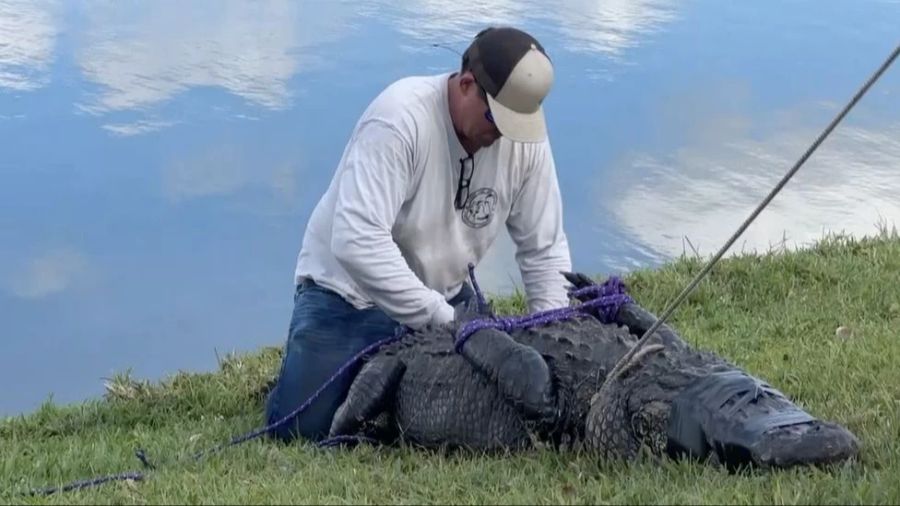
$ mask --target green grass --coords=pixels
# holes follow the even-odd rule
[[[630,465],[603,465],[588,456],[538,451],[515,455],[442,454],[406,449],[323,450],[300,444],[285,446],[260,437],[195,463],[186,457],[262,426],[260,389],[277,371],[280,349],[265,349],[253,355],[226,357],[215,374],[179,374],[158,384],[134,380],[125,374],[112,380],[107,398],[65,407],[46,404],[34,413],[0,422],[0,503],[22,503],[707,503],[900,503],[900,276],[900,239],[894,231],[867,240],[829,237],[810,249],[725,258],[675,313],[670,322],[691,344],[715,351],[781,390],[814,415],[843,423],[862,440],[861,461],[828,469],[806,469],[733,475],[701,464],[640,462]],[[701,260],[684,257],[658,269],[636,272],[625,277],[634,298],[657,315],[703,266]],[[32,487],[58,485],[86,477],[141,469],[133,450],[143,448],[160,467],[141,482],[119,482],[47,497],[23,497],[15,495]],[[499,313],[522,311],[521,293],[495,303]],[[837,327],[845,327],[849,333],[836,336]]]

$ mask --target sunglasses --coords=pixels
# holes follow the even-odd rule
[[[474,160],[471,156],[469,157],[460,159],[460,177],[457,190],[454,201],[455,208],[459,210],[464,208],[469,196],[469,188],[474,170]]]
[[[496,124],[495,123],[493,116],[491,112],[488,100],[486,90],[478,83],[478,87],[485,103],[488,107],[484,115],[487,120],[492,124]],[[476,83],[477,85],[477,80]]]

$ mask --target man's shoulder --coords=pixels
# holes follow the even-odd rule
[[[410,115],[414,116],[436,112],[443,92],[441,86],[443,82],[442,75],[427,75],[423,76],[409,76],[398,79],[390,83],[377,95],[368,108],[366,116],[388,120],[401,118]]]
[[[513,141],[502,136],[496,143],[497,149],[501,152],[505,152],[507,157],[512,161],[518,162],[525,167],[529,167],[542,164],[549,160],[552,162],[553,156],[549,138],[538,142],[521,142]]]
[[[377,124],[393,130],[410,144],[418,144],[435,133],[442,123],[441,99],[446,91],[440,86],[445,86],[445,75],[406,76],[391,82],[374,98],[361,117],[359,126]]]
[[[430,96],[439,94],[443,91],[442,86],[445,86],[450,73],[440,73],[442,74],[420,75],[409,75],[396,79],[388,84],[380,95],[392,95],[400,93],[415,96]]]

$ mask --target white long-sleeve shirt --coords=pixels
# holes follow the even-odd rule
[[[461,172],[461,160],[469,156],[455,134],[448,108],[448,74],[408,77],[393,83],[374,99],[355,126],[329,187],[314,209],[306,228],[295,271],[296,284],[308,277],[339,294],[358,309],[377,305],[390,317],[413,328],[451,321],[455,313],[447,301],[457,294],[468,276],[467,263],[479,264],[504,225],[517,248],[516,255],[531,312],[568,305],[562,270],[571,270],[570,254],[563,224],[561,198],[549,141],[531,144],[513,142],[503,137],[475,153],[468,200],[463,210],[455,209],[454,201]]]

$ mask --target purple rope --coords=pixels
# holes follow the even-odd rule
[[[147,469],[155,469],[154,465],[150,463],[143,449],[140,449],[135,452],[136,456],[142,463]]]
[[[589,314],[590,309],[596,310],[601,320],[605,323],[613,322],[618,311],[623,304],[633,302],[632,298],[627,294],[625,285],[619,277],[611,276],[607,281],[599,285],[594,285],[570,292],[570,296],[578,297],[589,295],[596,296],[578,305],[547,310],[517,317],[495,317],[476,319],[468,322],[459,329],[454,347],[458,353],[469,337],[477,331],[489,328],[509,332],[513,330],[534,327],[568,319],[578,315]]]
[[[576,298],[586,295],[601,295],[624,294],[627,292],[627,288],[624,282],[616,276],[611,276],[602,284],[591,285],[575,290],[569,292],[569,296]]]
[[[622,304],[633,301],[627,294],[624,283],[617,277],[610,277],[605,283],[568,292],[571,297],[582,297],[590,294],[595,297],[573,307],[566,307],[538,312],[518,317],[495,317],[473,320],[464,325],[458,332],[455,347],[458,352],[465,342],[473,333],[486,328],[493,328],[507,332],[520,328],[526,328],[568,319],[580,314],[585,314],[591,309],[597,310],[602,321],[610,323]],[[279,420],[262,428],[233,439],[227,443],[193,455],[196,460],[208,454],[217,452],[260,436],[286,423],[309,407],[327,387],[365,356],[385,345],[400,339],[410,332],[408,327],[401,325],[393,336],[378,341],[366,347],[355,355],[332,375],[316,392],[299,407]],[[85,488],[117,480],[144,480],[144,475],[139,472],[130,472],[74,482],[61,488],[51,487],[31,490],[30,495],[42,494],[47,495],[60,491],[67,491]],[[318,443],[320,447],[332,446],[345,442],[373,441],[363,436],[337,436]],[[474,265],[470,263],[468,267],[480,313],[486,311],[487,304],[474,275]],[[137,450],[136,455],[148,469],[156,469],[149,461],[143,450]]]
[[[596,298],[584,302],[580,307],[589,308],[593,308],[597,310],[601,319],[604,323],[611,323],[615,321],[616,314],[622,305],[626,303],[634,303],[633,299],[627,294],[627,287],[622,279],[616,276],[610,276],[604,283],[585,287],[568,292],[570,296],[579,299],[584,296],[592,295]]]
[[[357,443],[366,442],[372,444],[377,444],[378,441],[369,437],[357,435],[339,435],[321,441],[316,444],[319,448],[336,446],[343,443]]]
[[[483,294],[479,286],[475,277],[474,269],[475,267],[473,263],[469,263],[468,266],[469,275],[472,283],[478,305],[478,309],[479,313],[483,313],[487,308],[487,303]]]
[[[29,492],[28,495],[50,495],[59,492],[65,492],[82,489],[112,481],[122,481],[127,480],[140,481],[144,479],[144,475],[139,472],[128,472],[119,474],[101,477],[88,480],[78,481],[69,484],[62,487],[50,487],[39,489],[35,489]]]
[[[306,402],[292,412],[276,422],[242,436],[234,438],[229,442],[194,455],[194,459],[198,459],[207,454],[214,453],[255,438],[286,423],[292,418],[309,407],[328,386],[366,355],[385,345],[398,340],[405,336],[409,331],[408,327],[400,325],[393,336],[380,340],[366,347],[355,355],[332,375]],[[60,488],[51,487],[40,489],[35,489],[29,492],[30,495],[48,495],[61,491],[69,491],[99,485],[110,481],[131,479],[136,481],[144,479],[144,474],[137,472],[132,472],[115,475],[110,475],[87,480],[77,481]],[[343,437],[339,436],[319,443],[320,446],[330,446],[349,441],[352,439],[357,441],[369,439],[361,436],[353,436]],[[138,450],[135,455],[148,469],[156,469],[149,461],[144,450]]]
[[[332,375],[316,392],[299,407],[279,420],[262,428],[233,439],[229,442],[214,448],[196,454],[194,458],[198,459],[204,455],[210,453],[214,453],[255,438],[268,432],[286,423],[306,409],[320,396],[323,391],[350,368],[353,366],[364,356],[375,351],[381,347],[402,338],[409,330],[404,326],[400,326],[393,336],[378,341],[366,347],[355,355]]]

